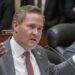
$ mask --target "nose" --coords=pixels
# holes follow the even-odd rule
[[[38,29],[34,29],[33,32],[34,35],[38,35],[39,33]]]

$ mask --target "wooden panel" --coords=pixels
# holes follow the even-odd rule
[[[46,46],[48,42],[47,37],[47,35],[46,34],[42,34],[42,37],[39,44],[44,47],[45,46]]]
[[[7,35],[3,34],[5,35],[0,35],[0,42],[2,42],[6,40],[10,35]]]

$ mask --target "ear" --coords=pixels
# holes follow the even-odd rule
[[[19,25],[18,21],[14,20],[12,23],[12,27],[14,31],[18,31],[17,30],[19,26]]]

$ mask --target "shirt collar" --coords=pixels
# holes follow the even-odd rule
[[[25,49],[18,44],[13,37],[12,37],[10,41],[12,51],[15,55],[16,56],[18,57],[24,54],[25,50]],[[30,50],[29,50],[30,52],[32,51]]]

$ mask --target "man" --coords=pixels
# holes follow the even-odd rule
[[[14,12],[14,0],[0,0],[0,34],[2,30],[6,29],[10,29],[11,27],[12,20]]]
[[[25,61],[26,57],[26,54],[27,56],[26,52],[30,53],[30,60],[32,65],[32,69],[29,69],[33,71],[33,74],[31,75],[73,75],[73,73],[75,70],[74,65],[75,67],[75,63],[74,61],[75,57],[74,55],[72,60],[72,58],[61,64],[57,65],[57,66],[53,64],[48,61],[47,55],[45,51],[41,46],[37,45],[39,43],[42,33],[44,21],[44,16],[43,16],[41,11],[40,10],[40,9],[35,6],[33,6],[27,5],[29,6],[24,6],[22,7],[18,10],[16,12],[13,18],[12,24],[13,32],[13,36],[4,42],[3,41],[3,46],[7,52],[6,53],[6,54],[1,57],[0,60],[0,75],[29,75],[29,70],[27,66],[26,59]],[[0,52],[2,48],[0,46]]]

